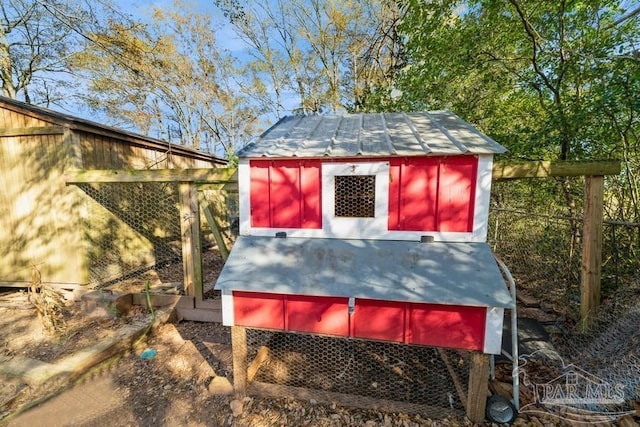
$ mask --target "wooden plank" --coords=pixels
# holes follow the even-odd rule
[[[202,247],[200,236],[200,225],[199,204],[196,186],[188,182],[181,182],[179,186],[180,200],[180,213],[181,233],[184,281],[184,287],[186,295],[195,297],[196,303],[203,299]]]
[[[198,185],[200,188],[206,190],[225,191],[231,193],[237,193],[238,191],[237,174],[230,177],[228,182],[224,183],[210,184],[206,183]]]
[[[585,179],[585,189],[582,262],[581,275],[581,327],[586,330],[597,313],[600,303],[600,288],[602,255],[604,176],[590,176]]]
[[[482,423],[485,418],[485,413],[488,390],[489,370],[489,356],[483,353],[471,352],[469,382],[466,409],[468,418],[474,423]]]
[[[194,308],[194,297],[190,296],[175,295],[157,294],[151,293],[150,296],[152,305],[155,307],[165,306],[175,304],[175,308]],[[147,306],[147,298],[145,293],[134,293],[132,296],[132,304],[137,305]]]
[[[467,396],[463,386],[448,357],[445,349],[438,347],[436,348],[448,371],[454,383],[458,396],[461,401],[462,405],[466,405],[467,400]]]
[[[199,192],[199,196],[200,206],[205,216],[207,222],[211,230],[223,261],[226,261],[229,255],[229,251],[223,238],[216,220],[214,216],[210,205],[203,193]]]
[[[247,390],[247,356],[248,354],[247,347],[246,328],[239,326],[232,326],[231,329],[233,368],[234,389],[236,397],[242,397],[246,396]]]
[[[66,184],[85,183],[142,182],[164,182],[187,181],[210,185],[206,188],[232,190],[237,191],[237,168],[214,168],[210,169],[182,169],[132,170],[96,170],[72,171],[65,174]],[[511,163],[507,162],[496,162],[493,167],[492,180],[498,180],[563,176],[616,175],[620,173],[621,169],[620,161],[616,160],[582,162],[574,161],[539,161]]]
[[[61,126],[38,126],[36,127],[31,127],[9,128],[0,129],[0,137],[28,136],[39,135],[60,135],[65,132],[65,128]]]
[[[265,346],[261,346],[258,351],[256,356],[249,366],[247,370],[247,380],[249,383],[252,382],[255,377],[263,364],[269,359],[269,352],[270,352],[269,348]]]
[[[605,161],[590,161],[586,162],[572,161],[542,161],[520,162],[515,163],[507,162],[496,162],[493,167],[492,180],[498,180],[516,179],[527,178],[541,178],[557,176],[575,176],[618,175],[621,170],[621,163],[617,160],[607,160]]]
[[[382,399],[359,395],[354,395],[289,386],[280,385],[258,382],[252,382],[248,387],[248,391],[249,395],[270,398],[279,398],[288,397],[297,399],[312,400],[325,404],[337,404],[341,406],[357,408],[369,410],[406,413],[419,414],[425,417],[443,417],[443,414],[458,414],[458,411],[447,408],[428,405]]]
[[[178,320],[183,320],[200,322],[213,323],[222,323],[222,311],[220,310],[203,309],[195,308],[176,308],[176,316]]]
[[[143,169],[135,170],[131,169],[123,170],[94,170],[72,171],[67,172],[64,177],[67,184],[88,183],[116,183],[149,182],[186,182],[216,184],[226,184],[237,171],[233,168],[213,168],[209,169]]]
[[[200,309],[217,310],[222,310],[222,304],[220,299],[213,300],[207,299],[206,300],[196,301],[195,309],[196,308]]]

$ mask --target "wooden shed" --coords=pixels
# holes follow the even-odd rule
[[[240,235],[216,284],[221,291],[224,325],[341,336],[478,351],[487,354],[500,353],[504,310],[515,306],[486,240],[493,157],[505,149],[447,110],[427,113],[398,113],[331,116],[285,117],[239,154]]]
[[[104,208],[92,206],[90,198],[78,186],[65,186],[64,173],[75,170],[110,169],[210,168],[225,165],[226,161],[206,153],[75,117],[6,98],[0,96],[0,181],[4,187],[0,197],[0,286],[22,285],[30,280],[32,265],[41,273],[43,282],[64,285],[79,285],[89,283],[88,252],[97,248],[96,242],[107,239],[114,245],[127,246],[131,257],[142,260],[153,260],[154,248],[148,237],[140,234],[133,226],[114,217],[106,224],[87,224],[91,219],[89,210]]]

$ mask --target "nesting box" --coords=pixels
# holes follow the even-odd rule
[[[240,235],[215,286],[222,291],[223,323],[227,325],[321,334],[500,353],[504,309],[514,305],[486,240],[493,155],[504,152],[504,148],[449,111],[406,114],[399,113],[285,117],[239,153]]]

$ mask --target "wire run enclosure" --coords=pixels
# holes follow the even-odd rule
[[[234,384],[237,393],[279,394],[287,390],[297,396],[311,396],[314,389],[321,399],[349,403],[347,396],[359,396],[351,400],[380,408],[380,402],[440,410],[464,410],[473,421],[483,420],[488,374],[488,355],[500,353],[504,310],[515,306],[486,240],[493,154],[505,152],[504,148],[449,111],[405,114],[399,113],[286,117],[239,153],[238,181],[240,235],[215,285],[222,293],[223,324],[234,327]]]

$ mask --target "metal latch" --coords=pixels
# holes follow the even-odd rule
[[[355,309],[355,299],[354,297],[350,297],[348,300],[348,314],[351,315],[354,313]]]

